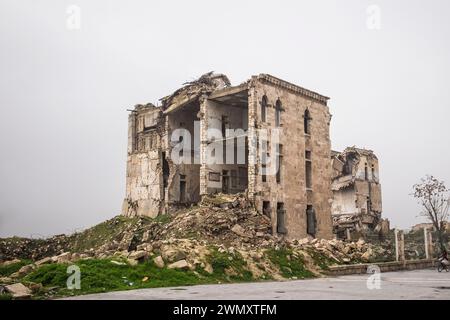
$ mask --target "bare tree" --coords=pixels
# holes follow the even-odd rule
[[[426,217],[433,225],[436,230],[441,251],[445,250],[445,243],[444,239],[445,225],[449,216],[450,196],[449,191],[446,187],[443,181],[440,181],[431,175],[427,175],[426,177],[421,179],[421,183],[416,184],[412,187],[414,191],[413,195],[423,207],[422,215]]]

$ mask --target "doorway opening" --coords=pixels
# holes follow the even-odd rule
[[[181,203],[185,203],[186,201],[186,176],[184,175],[180,175],[180,195],[179,202]]]
[[[229,185],[230,179],[228,170],[223,170],[222,173],[222,192],[226,194],[229,193]]]

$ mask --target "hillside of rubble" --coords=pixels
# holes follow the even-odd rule
[[[287,240],[271,234],[270,219],[254,210],[242,194],[234,195],[219,194],[205,198],[196,206],[174,210],[170,213],[156,218],[118,216],[81,232],[70,235],[60,235],[45,239],[6,238],[0,241],[0,296],[14,296],[14,288],[8,294],[8,287],[21,287],[15,297],[31,295],[47,298],[55,296],[147,287],[244,281],[296,279],[322,276],[330,265],[389,260],[393,254],[389,250],[360,241],[348,243],[337,240],[325,240],[309,239]],[[65,288],[67,276],[66,269],[72,263],[80,267],[82,288],[78,291],[69,291]]]

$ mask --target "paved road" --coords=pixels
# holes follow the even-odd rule
[[[414,271],[391,272],[381,273],[380,289],[368,290],[367,283],[368,275],[355,275],[327,278],[278,282],[267,282],[232,284],[214,285],[205,285],[165,288],[145,289],[104,293],[74,297],[70,299],[87,299],[91,300],[102,299],[110,299],[121,300],[128,299],[147,300],[170,299],[212,299],[216,300],[237,299],[261,300],[294,299],[302,300],[307,299],[436,299],[450,300],[450,272],[439,273],[435,270],[416,270]]]

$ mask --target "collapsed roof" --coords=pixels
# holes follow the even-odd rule
[[[216,74],[212,71],[202,75],[196,80],[184,83],[182,87],[170,95],[169,95],[159,100],[162,102],[162,109],[164,113],[168,113],[173,111],[197,99],[202,95],[206,93],[210,93],[216,90],[225,88],[231,86],[231,84],[227,76],[223,74]]]
[[[335,176],[333,177],[333,181],[331,187],[333,191],[344,189],[353,185],[356,179],[355,173],[352,168],[358,166],[361,156],[377,160],[376,156],[372,150],[357,148],[355,146],[351,147],[347,147],[343,152],[331,151],[331,156],[333,160],[332,166],[335,171]]]

